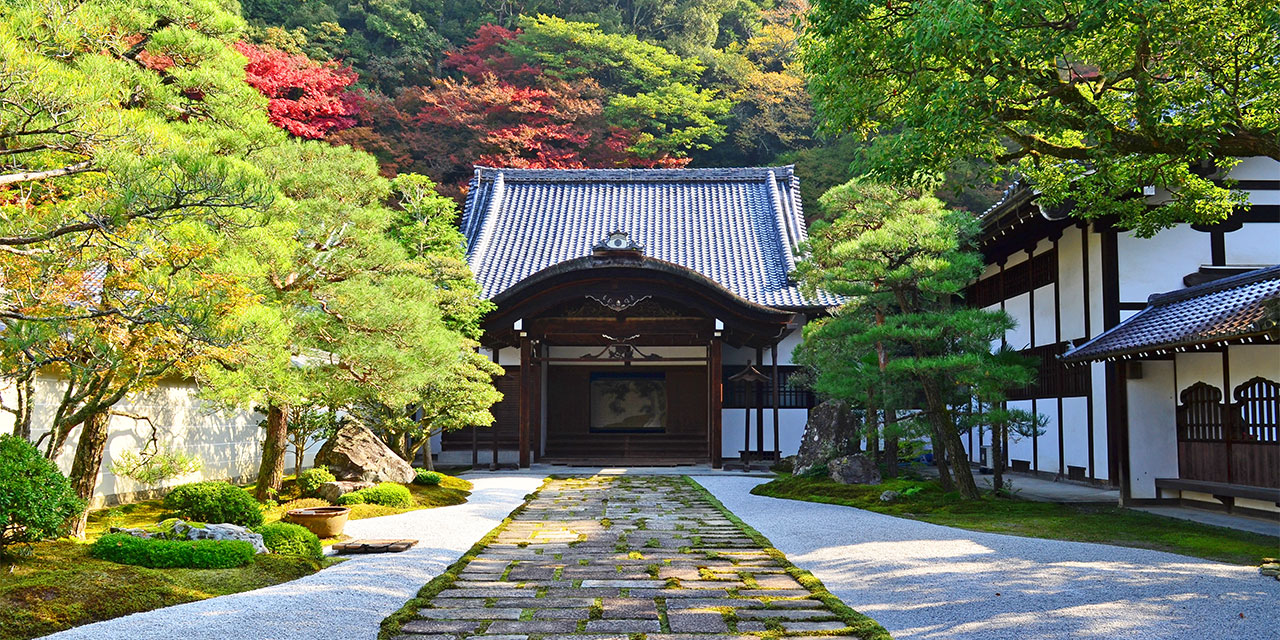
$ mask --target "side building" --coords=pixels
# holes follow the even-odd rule
[[[1016,185],[982,218],[981,250],[987,262],[984,274],[967,292],[971,305],[1007,311],[1019,324],[1003,338],[1005,343],[1040,362],[1039,379],[1012,394],[1009,405],[1040,413],[1048,420],[1042,434],[1013,440],[1006,447],[1009,468],[1049,477],[1119,486],[1126,501],[1159,498],[1150,480],[1135,481],[1137,450],[1128,437],[1129,410],[1124,383],[1138,374],[1134,368],[1125,372],[1116,360],[1062,359],[1065,353],[1111,331],[1165,295],[1280,263],[1280,163],[1268,158],[1248,158],[1229,174],[1236,188],[1247,193],[1251,206],[1212,226],[1181,224],[1143,239],[1105,219],[1085,221],[1068,208],[1048,209],[1038,204],[1034,190]],[[964,438],[974,460],[985,461],[990,451],[990,436],[975,429]],[[1146,197],[1153,203],[1163,196],[1157,191]]]
[[[440,462],[528,465],[533,462],[580,464],[713,464],[742,457],[744,448],[754,460],[796,452],[813,398],[785,382],[796,370],[789,359],[806,319],[838,303],[834,298],[807,299],[790,277],[806,234],[797,179],[791,167],[708,169],[533,170],[477,168],[462,217],[469,263],[486,296],[497,306],[485,319],[482,345],[507,372],[497,383],[505,398],[495,407],[496,427],[449,432],[441,440]],[[771,382],[734,382],[750,364]]]

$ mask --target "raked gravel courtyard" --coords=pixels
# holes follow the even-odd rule
[[[961,530],[846,507],[754,496],[748,492],[761,478],[704,477],[697,480],[744,521],[769,538],[794,564],[809,570],[849,606],[881,623],[896,639],[999,640],[1108,640],[1129,638],[1147,640],[1268,640],[1280,638],[1280,581],[1259,575],[1255,567],[1232,565],[1161,552],[1084,543],[1047,540]]]

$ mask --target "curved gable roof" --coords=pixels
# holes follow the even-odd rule
[[[792,166],[780,167],[721,169],[593,169],[571,170],[476,168],[464,210],[461,228],[468,242],[467,259],[486,297],[491,298],[547,267],[592,254],[593,246],[613,231],[623,231],[644,247],[645,255],[693,270],[750,302],[773,307],[790,308],[824,307],[840,304],[834,296],[804,297],[789,276],[799,254],[798,245],[807,238],[797,182]]]

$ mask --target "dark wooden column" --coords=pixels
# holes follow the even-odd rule
[[[1233,469],[1232,442],[1235,423],[1234,413],[1232,410],[1229,350],[1229,345],[1223,345],[1221,358],[1223,391],[1222,396],[1222,429],[1226,458],[1226,480],[1228,484],[1235,482]],[[1230,513],[1232,505],[1228,504],[1227,509]]]
[[[708,424],[710,449],[709,453],[713,468],[718,469],[722,467],[722,400],[723,396],[721,340],[713,337],[708,346],[708,410],[709,414]]]
[[[520,468],[527,468],[530,464],[530,436],[532,425],[534,421],[534,402],[533,397],[536,373],[532,363],[533,350],[531,341],[526,337],[522,336],[520,340],[520,352],[521,356],[520,373],[519,419],[518,432],[518,464]]]
[[[1090,275],[1091,265],[1089,239],[1090,229],[1088,223],[1081,223],[1082,284],[1084,316],[1083,315],[1084,340],[1092,339],[1092,305],[1091,280]],[[1087,477],[1090,481],[1096,479],[1094,445],[1095,416],[1092,363],[1081,363],[1089,370],[1088,385],[1086,392],[1086,414]]]
[[[545,404],[545,381],[547,373],[547,362],[548,350],[545,341],[540,340],[533,347],[533,355],[537,358],[536,376],[533,383],[530,448],[532,459],[536,461],[541,461],[543,445],[543,440]]]
[[[764,412],[764,408],[763,387],[761,382],[756,382],[753,384],[756,408],[757,436],[757,459],[763,460],[765,451],[763,443],[765,433],[763,424]],[[756,348],[756,361],[762,369],[763,367],[763,347]]]
[[[499,426],[496,421],[491,427],[491,433],[492,455],[490,465],[490,471],[496,471],[499,467]],[[494,346],[492,353],[492,359],[495,364],[499,364],[500,346]],[[512,375],[508,371],[505,375]],[[518,371],[516,375],[520,375]]]
[[[1030,346],[1033,350],[1037,346],[1036,337],[1035,278],[1034,247],[1026,250],[1027,260],[1029,307],[1028,325],[1030,340]],[[1031,468],[1033,473],[1038,472],[1038,429],[1032,431],[1032,455]],[[1031,403],[1031,411],[1032,415],[1038,415],[1037,397],[1041,390],[1037,389],[1036,393],[1032,394]]]
[[[1055,371],[1053,377],[1056,394],[1057,424],[1058,470],[1057,476],[1060,478],[1066,475],[1063,419],[1064,399],[1065,369],[1061,363],[1055,360],[1053,364]],[[1056,345],[1061,345],[1063,341],[1062,334],[1061,285],[1061,269],[1055,263],[1054,274],[1054,332]],[[1062,234],[1060,230],[1052,238],[1055,261],[1060,261],[1059,241]]]
[[[778,344],[776,341],[771,347],[772,373],[771,371],[772,383],[772,404],[774,455],[774,462],[776,463],[781,460],[780,453],[780,431],[779,420],[780,390],[779,392],[780,383],[778,357]]]

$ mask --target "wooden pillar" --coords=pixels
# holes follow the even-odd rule
[[[521,356],[520,377],[518,447],[518,467],[523,468],[528,468],[530,464],[530,434],[534,418],[534,403],[533,399],[534,385],[536,375],[533,365],[533,353],[532,344],[528,337],[522,336],[520,340],[520,352]]]
[[[1034,248],[1026,250],[1027,260],[1029,307],[1028,325],[1030,340],[1030,346],[1033,350],[1036,346],[1036,330],[1035,319],[1036,315],[1035,300],[1036,276],[1034,261]],[[1032,431],[1032,456],[1031,467],[1033,473],[1038,472],[1038,429]],[[1036,393],[1032,395],[1031,401],[1032,405],[1031,411],[1032,415],[1038,415],[1037,397],[1041,390],[1037,388]],[[1041,374],[1037,369],[1037,377]]]
[[[708,375],[709,381],[708,396],[709,414],[708,427],[710,431],[710,455],[713,468],[718,469],[722,467],[722,404],[723,396],[721,340],[713,337],[708,346]]]
[[[1234,416],[1231,410],[1231,397],[1229,345],[1223,345],[1221,362],[1222,368],[1222,382],[1223,386],[1221,416],[1226,458],[1226,476],[1228,485],[1234,482],[1232,451],[1232,439],[1235,423]],[[1227,510],[1231,511],[1232,504],[1227,504]]]
[[[1127,479],[1123,477],[1124,457],[1126,453],[1123,449],[1127,419],[1125,406],[1125,383],[1122,363],[1109,361],[1104,366],[1105,377],[1108,456],[1108,473],[1111,485],[1121,487],[1122,499],[1126,498]],[[1101,232],[1102,299],[1104,330],[1108,330],[1120,324],[1118,253],[1118,232],[1114,226],[1109,226]]]
[[[997,462],[992,460],[993,469],[997,463],[1003,471],[1008,469],[1009,451],[1008,427],[998,428],[999,434],[993,434],[993,446],[995,436],[1001,437],[1001,460]],[[1000,311],[1006,312],[1006,285],[1005,272],[1007,257],[999,259],[999,279]],[[1007,347],[1007,333],[1001,335],[1001,347]],[[1001,408],[1007,410],[1008,401],[1001,401]]]
[[[1089,239],[1090,231],[1088,223],[1081,223],[1081,244],[1083,300],[1084,314],[1083,321],[1085,341],[1092,338],[1091,319],[1092,312],[1091,301],[1090,254]],[[1079,366],[1087,367],[1089,372],[1086,401],[1087,478],[1091,480],[1096,479],[1094,445],[1095,416],[1092,363],[1083,363]]]
[[[1058,463],[1058,477],[1062,478],[1066,474],[1065,467],[1065,461],[1064,432],[1063,425],[1065,369],[1061,362],[1055,359],[1052,364],[1055,368],[1053,377],[1056,394]],[[1059,240],[1062,235],[1060,231],[1053,237],[1053,252],[1055,261],[1054,272],[1054,328],[1055,344],[1060,350],[1062,343],[1061,293],[1060,270],[1057,263],[1061,258],[1059,251]]]
[[[490,471],[496,471],[499,467],[499,425],[495,420],[495,424],[491,428],[491,435],[492,455],[490,465]],[[495,346],[492,351],[492,357],[495,364],[499,363],[500,346]],[[506,375],[511,375],[509,371]],[[520,375],[521,371],[516,374]]]
[[[780,451],[780,428],[779,424],[780,386],[780,378],[778,358],[778,344],[776,341],[771,347],[772,375],[772,408],[773,430],[773,439],[774,445],[773,450],[775,463],[781,460]]]
[[[763,461],[765,451],[763,443],[764,437],[764,428],[763,424],[764,412],[764,408],[763,387],[761,382],[755,382],[753,386],[754,388],[754,396],[753,400],[756,407],[757,437],[757,458]],[[756,361],[762,369],[763,367],[763,347],[757,347],[756,352]]]
[[[544,342],[540,341],[533,348],[533,354],[536,359],[537,367],[536,366],[537,376],[534,381],[533,404],[531,430],[531,455],[534,461],[540,461],[542,456],[545,406],[545,383],[547,371],[547,348]]]

